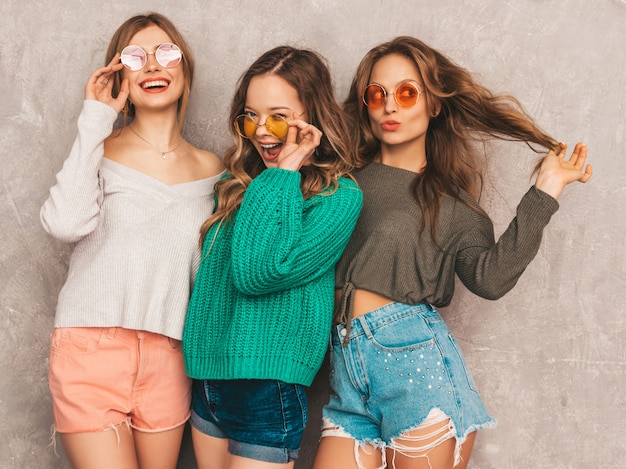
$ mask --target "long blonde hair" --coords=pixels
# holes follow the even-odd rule
[[[298,97],[305,107],[306,115],[311,123],[323,132],[321,142],[309,164],[300,169],[302,194],[307,198],[329,189],[334,190],[338,185],[338,178],[349,174],[353,170],[355,158],[349,140],[349,128],[344,113],[334,97],[331,74],[322,57],[312,50],[298,49],[289,46],[280,46],[261,55],[239,79],[237,89],[231,103],[229,120],[231,124],[230,130],[235,142],[225,153],[223,160],[228,176],[218,182],[216,189],[218,202],[216,212],[204,222],[201,231],[201,241],[212,225],[229,220],[240,206],[245,192],[250,182],[266,168],[262,159],[250,141],[241,137],[236,131],[234,125],[235,118],[244,112],[247,92],[251,80],[256,76],[267,74],[274,74],[284,79],[298,92]]]
[[[151,13],[143,15],[136,15],[125,21],[116,31],[112,37],[106,53],[105,65],[109,63],[118,52],[128,45],[131,38],[138,32],[151,25],[155,25],[162,29],[182,51],[182,62],[185,87],[183,93],[178,102],[178,128],[182,130],[194,73],[195,63],[190,49],[182,35],[169,19],[158,13]],[[125,125],[130,119],[134,118],[135,112],[134,106],[128,99],[123,110],[123,124]],[[112,91],[114,96],[118,95],[122,79],[122,69],[114,77],[113,87]]]
[[[485,137],[524,142],[534,151],[540,153],[530,144],[536,144],[548,150],[558,150],[559,142],[539,128],[523,108],[519,101],[510,95],[496,95],[475,81],[470,72],[454,63],[445,56],[414,37],[401,36],[371,49],[360,62],[344,105],[344,110],[356,120],[353,130],[353,143],[357,157],[357,166],[362,167],[373,161],[380,150],[380,143],[371,130],[368,112],[362,98],[374,66],[381,58],[395,53],[411,60],[417,68],[427,96],[431,115],[426,138],[426,153],[427,163],[423,172],[415,176],[413,190],[425,220],[429,218],[433,237],[442,195],[446,194],[461,200],[459,194],[462,189],[478,200],[482,186],[483,175],[475,142]]]

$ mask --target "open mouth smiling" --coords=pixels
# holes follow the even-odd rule
[[[154,80],[148,81],[141,83],[142,90],[143,89],[161,89],[166,87],[169,86],[169,81],[160,79],[158,80]]]

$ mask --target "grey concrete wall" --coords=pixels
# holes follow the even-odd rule
[[[626,295],[626,170],[624,140],[626,117],[626,6],[625,0],[401,0],[219,1],[112,0],[3,0],[0,5],[0,223],[0,468],[68,468],[61,446],[50,447],[51,405],[47,382],[49,339],[57,295],[65,276],[71,248],[44,234],[37,213],[73,141],[85,82],[92,70],[101,65],[110,36],[121,22],[135,13],[157,10],[171,17],[187,37],[197,59],[197,72],[185,135],[196,144],[221,153],[228,143],[225,116],[237,76],[263,51],[282,43],[314,48],[327,57],[334,74],[338,96],[343,99],[356,64],[369,48],[398,34],[416,35],[482,76],[488,87],[516,94],[548,132],[571,144],[581,138],[588,144],[595,174],[588,186],[569,186],[561,200],[561,208],[546,230],[542,248],[514,290],[496,303],[478,299],[460,286],[454,302],[443,314],[459,339],[489,409],[499,421],[498,429],[483,431],[478,438],[470,468],[623,468],[626,427],[626,322],[624,315]],[[497,144],[491,164],[484,202],[500,233],[512,217],[518,201],[527,188],[535,157],[521,145]],[[320,407],[327,393],[323,371],[311,391],[311,419],[298,468],[309,468],[317,440]],[[180,468],[195,468],[188,438],[183,449]]]

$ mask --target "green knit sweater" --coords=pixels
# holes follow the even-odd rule
[[[276,168],[268,168],[254,179],[247,189],[240,208],[231,221],[211,227],[205,238],[201,262],[188,310],[183,338],[183,348],[188,376],[198,379],[273,379],[309,386],[320,367],[327,348],[334,304],[334,268],[355,226],[362,204],[362,193],[354,181],[342,178],[338,189],[304,199],[300,189],[300,173]]]

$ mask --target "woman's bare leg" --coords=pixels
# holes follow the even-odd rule
[[[466,439],[461,448],[461,460],[455,469],[466,469],[472,452],[477,432],[475,431],[467,436]]]
[[[107,469],[111,468],[126,469],[138,469],[134,442],[132,430],[128,424],[124,423],[98,432],[72,433],[61,433],[60,437],[65,451],[74,469]]]
[[[174,429],[153,433],[133,430],[138,463],[140,469],[176,469],[182,441],[184,429],[184,424]]]
[[[231,455],[227,469],[292,469],[294,466],[294,462],[282,464],[270,463],[237,456]]]
[[[230,458],[230,454],[228,451],[228,440],[224,438],[218,438],[207,435],[201,432],[192,426],[191,429],[194,452],[198,467],[198,469],[222,469],[226,468]]]
[[[322,438],[318,447],[312,469],[377,469],[384,468],[383,463],[383,454],[379,449],[371,445],[367,445],[362,449],[355,440],[349,437],[327,436]],[[358,455],[359,463],[355,460]]]
[[[387,468],[399,469],[465,469],[469,461],[476,433],[469,434],[461,448],[461,460],[458,465],[454,466],[456,443],[456,439],[453,435],[449,437],[450,421],[445,421],[424,428],[420,428],[406,433],[394,441],[394,448],[387,448]]]

